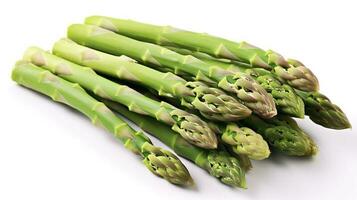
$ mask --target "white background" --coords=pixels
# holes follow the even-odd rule
[[[159,24],[168,24],[187,29],[202,31],[236,40],[245,40],[266,49],[271,48],[287,56],[300,59],[314,71],[319,78],[322,92],[326,94],[346,112],[353,126],[357,127],[356,90],[357,8],[352,1],[247,1],[191,1],[179,0],[171,1],[101,0],[43,1],[35,0],[27,1],[11,0],[0,3],[1,26],[0,31],[0,92],[0,200],[21,199],[138,199],[241,199],[338,199],[349,200],[356,199],[357,179],[357,135],[354,130],[334,131],[315,125],[308,119],[298,122],[315,139],[320,148],[319,154],[311,159],[291,158],[274,154],[270,159],[253,163],[255,168],[247,175],[249,189],[245,190],[227,187],[187,160],[182,159],[196,181],[196,188],[186,189],[174,186],[152,175],[139,161],[108,134],[90,124],[89,120],[77,113],[38,94],[18,86],[10,80],[10,71],[16,60],[20,59],[23,52],[29,45],[36,45],[50,50],[52,43],[65,35],[66,27],[72,23],[80,23],[86,16],[96,14],[127,18]],[[154,140],[155,144],[162,144]]]

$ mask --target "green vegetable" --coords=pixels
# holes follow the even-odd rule
[[[119,104],[108,100],[102,100],[109,107],[135,123],[141,128],[156,137],[176,152],[177,154],[190,160],[200,167],[204,169],[224,183],[228,185],[246,188],[246,183],[244,170],[241,168],[240,163],[235,157],[230,156],[227,152],[219,150],[206,150],[193,146],[185,141],[181,136],[176,134],[167,126],[145,116],[141,116],[135,113],[131,112],[126,108]]]
[[[148,42],[170,46],[178,46],[197,51],[204,52],[216,57],[225,58],[239,61],[250,64],[254,67],[263,68],[269,70],[278,76],[279,78],[295,88],[306,91],[317,91],[319,87],[318,81],[315,75],[306,67],[300,62],[296,60],[283,58],[281,55],[271,50],[265,51],[246,42],[236,42],[206,34],[187,31],[168,26],[158,26],[137,22],[130,20],[117,19],[108,17],[96,16],[86,18],[85,23],[99,26],[123,35]]]
[[[268,145],[261,135],[255,132],[251,129],[246,127],[239,127],[235,122],[228,123],[208,121],[209,126],[217,135],[222,142],[231,153],[238,155],[246,156],[251,159],[257,160],[261,160],[269,157],[270,153],[270,150]],[[141,87],[134,87],[137,91],[146,96],[152,99],[161,100],[155,93],[148,91]],[[180,106],[179,103],[176,99],[168,99],[169,103],[175,106]],[[191,111],[192,114],[197,114],[195,112]],[[190,112],[187,108],[186,111]]]
[[[164,102],[160,102],[150,99],[130,88],[126,86],[115,83],[98,75],[90,68],[81,66],[68,61],[44,51],[36,47],[32,47],[27,50],[24,55],[24,59],[50,71],[59,76],[72,82],[75,82],[79,84],[84,88],[91,91],[97,95],[120,103],[128,107],[132,111],[145,115],[148,115],[163,123],[165,123],[171,126],[173,130],[180,134],[191,143],[204,148],[217,148],[217,141],[215,133],[208,127],[207,123],[203,121],[198,117],[185,111],[176,108],[171,105]]]
[[[55,101],[66,104],[82,113],[92,120],[92,123],[103,127],[110,132],[125,145],[126,148],[135,153],[140,155],[146,167],[153,173],[167,180],[172,183],[182,185],[191,185],[193,182],[188,171],[178,158],[170,152],[159,147],[154,146],[151,142],[149,138],[145,136],[142,132],[137,132],[135,131],[123,121],[117,117],[102,103],[93,98],[85,92],[86,91],[77,84],[69,82],[57,76],[46,70],[24,61],[19,61],[16,65],[12,73],[12,79],[21,85],[34,90],[50,97]]]
[[[249,76],[243,73],[233,73],[218,67],[210,66],[204,62],[191,56],[184,56],[167,49],[160,46],[148,43],[142,42],[126,37],[96,26],[77,24],[73,24],[68,29],[68,37],[78,43],[101,51],[116,55],[126,55],[134,59],[147,65],[154,65],[162,69],[171,69],[176,74],[182,72],[190,74],[199,80],[212,84],[228,92],[236,94],[239,100],[257,114],[265,118],[269,118],[276,115],[276,109],[272,98],[256,81]]]
[[[256,133],[252,129],[245,127],[238,127],[238,125],[234,123],[231,123],[224,126],[219,125],[221,130],[222,135],[220,137],[222,141],[230,147],[233,152],[239,155],[245,155],[252,159],[257,160],[261,160],[269,157],[270,153],[269,147],[267,143],[260,134]]]
[[[331,102],[326,96],[318,92],[308,92],[300,91],[296,90],[297,94],[304,100],[305,106],[305,114],[308,115],[311,120],[316,123],[327,128],[336,129],[342,129],[351,128],[351,125],[347,117],[343,111],[336,105]]]
[[[148,88],[156,90],[159,95],[180,99],[182,105],[190,109],[196,109],[204,116],[210,119],[222,121],[236,121],[250,115],[251,111],[245,106],[232,97],[228,95],[220,89],[209,87],[203,83],[195,82],[188,82],[180,77],[168,72],[169,73],[163,73],[136,63],[130,58],[123,56],[118,57],[88,48],[75,43],[67,39],[63,39],[54,44],[53,53],[63,58],[83,66],[89,67],[98,72],[114,77],[143,85]]]
[[[304,114],[308,115],[312,121],[327,128],[338,129],[344,129],[352,127],[345,114],[338,106],[333,104],[326,96],[318,92],[307,92],[294,89],[285,84],[281,84],[275,77],[275,75],[264,69],[255,68],[236,62],[229,62],[223,59],[216,59],[206,54],[199,52],[194,52],[189,50],[172,47],[167,47],[170,49],[182,54],[187,55],[187,54],[192,55],[212,65],[220,66],[224,69],[234,72],[245,72],[257,80],[266,91],[272,95],[279,113],[295,117],[302,118]]]
[[[317,150],[317,147],[310,137],[298,127],[296,123],[292,118],[279,116],[267,120],[263,120],[256,116],[252,115],[252,116],[239,122],[241,124],[247,126],[251,128],[262,135],[263,137],[272,147],[285,154],[293,156],[310,156],[316,154]]]
[[[194,52],[189,50],[173,47],[166,47],[184,55],[191,55],[196,57],[213,66],[218,66],[226,70],[238,73],[244,73],[248,74],[256,80],[268,93],[272,95],[277,109],[279,113],[284,114],[295,117],[303,118],[305,113],[304,112],[304,104],[302,100],[295,92],[293,88],[286,84],[280,82],[271,72],[261,68],[252,68],[244,64],[236,62],[234,63],[227,60],[220,59],[216,59],[206,54],[199,52]]]

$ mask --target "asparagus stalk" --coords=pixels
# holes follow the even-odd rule
[[[276,105],[279,113],[295,117],[302,118],[304,114],[308,115],[312,121],[327,128],[338,129],[344,129],[352,127],[345,114],[338,106],[334,104],[324,95],[318,92],[307,92],[291,88],[291,87],[285,84],[281,84],[275,77],[275,75],[264,69],[254,68],[239,62],[229,62],[225,59],[215,59],[207,54],[199,52],[195,52],[188,50],[175,47],[167,47],[170,49],[182,54],[187,55],[187,54],[192,55],[210,64],[218,66],[231,71],[245,72],[258,81],[265,89],[269,93],[273,96]]]
[[[97,95],[120,103],[128,107],[132,111],[145,115],[148,115],[163,123],[170,125],[174,131],[180,134],[191,143],[204,148],[217,148],[217,141],[215,133],[208,127],[207,123],[203,121],[198,117],[185,111],[179,109],[165,102],[159,102],[146,97],[145,96],[126,86],[115,83],[98,75],[90,68],[81,66],[51,54],[35,47],[31,47],[24,53],[24,59],[50,71],[55,74],[69,81],[75,82],[79,84],[84,88],[91,91]]]
[[[212,84],[228,92],[236,94],[239,100],[256,113],[262,117],[269,118],[276,115],[276,109],[272,98],[256,81],[249,76],[243,73],[234,73],[214,66],[210,66],[204,62],[191,56],[184,56],[160,46],[135,40],[127,37],[116,34],[111,31],[96,26],[77,24],[69,26],[67,35],[71,39],[80,44],[115,55],[126,55],[134,59],[147,65],[154,65],[160,68],[173,70],[175,74],[182,72],[189,74],[199,80]]]
[[[324,127],[334,129],[342,129],[351,128],[351,125],[347,117],[343,111],[336,105],[331,102],[326,96],[318,92],[308,92],[300,91],[296,90],[297,94],[303,99],[305,106],[305,114],[309,116],[312,121]]]
[[[242,155],[246,156],[251,159],[256,160],[262,160],[268,158],[270,154],[270,150],[268,145],[261,135],[255,132],[251,129],[247,127],[239,127],[238,124],[232,122],[228,123],[216,122],[211,121],[207,123],[211,128],[217,135],[222,142],[232,154],[237,155]],[[157,96],[150,92],[143,92],[144,95],[157,100]],[[173,99],[169,99],[168,103],[169,101],[173,105],[178,106],[179,103]],[[249,168],[249,163],[247,167]]]
[[[228,123],[208,121],[208,126],[216,133],[220,141],[226,146],[226,149],[236,156],[245,163],[245,159],[240,159],[241,156],[245,157],[246,156],[250,159],[258,160],[262,160],[268,158],[270,154],[270,150],[268,145],[261,135],[255,132],[251,129],[246,127],[240,127],[235,123],[232,122]],[[152,99],[158,100],[160,99],[155,92],[151,92],[144,89],[140,87],[133,87],[138,91],[144,95]],[[169,103],[175,106],[180,106],[178,101],[175,99],[168,99]],[[250,168],[250,164],[246,163],[244,168]],[[193,110],[191,113],[196,114]],[[190,112],[187,108],[186,111]]]
[[[275,117],[266,121],[265,121],[254,115],[251,115],[250,117],[239,122],[241,124],[247,126],[251,128],[262,135],[265,140],[274,148],[283,153],[287,155],[294,156],[309,156],[313,155],[317,153],[317,146],[309,136],[299,128],[294,120],[290,118],[286,117]]]
[[[54,44],[53,51],[54,54],[68,60],[83,66],[89,67],[101,73],[117,78],[140,84],[157,91],[158,94],[172,98],[177,98],[181,100],[181,105],[182,105],[190,109],[196,109],[204,116],[210,119],[222,121],[236,121],[248,116],[252,113],[249,109],[234,98],[228,95],[223,91],[219,89],[210,87],[202,83],[196,82],[188,82],[178,76],[171,73],[163,73],[136,63],[130,58],[121,56],[119,57],[108,54],[77,44],[70,40],[66,39],[63,39]]]
[[[51,97],[55,101],[66,104],[82,113],[91,119],[92,123],[103,127],[114,135],[114,137],[120,140],[128,150],[140,155],[143,162],[148,169],[153,173],[167,180],[172,183],[182,185],[189,185],[193,183],[192,179],[188,171],[178,158],[169,151],[153,145],[149,138],[145,136],[142,132],[136,132],[127,124],[112,113],[103,103],[99,102],[86,93],[84,89],[77,84],[66,81],[46,70],[24,61],[19,61],[13,70],[11,78],[19,84]]]
[[[231,186],[235,186],[245,188],[246,184],[245,175],[244,171],[241,167],[239,161],[225,152],[220,150],[207,150],[196,147],[188,143],[180,136],[176,134],[167,126],[145,116],[141,116],[135,113],[131,112],[126,108],[118,103],[103,99],[103,102],[109,107],[135,123],[141,128],[156,137],[176,152],[177,154],[190,160],[200,167],[204,169],[224,183]]]
[[[141,23],[130,20],[117,19],[108,17],[96,16],[93,16],[86,18],[85,23],[100,26],[120,34],[137,39],[162,45],[174,46],[178,46],[196,51],[204,52],[216,57],[231,59],[247,63],[254,67],[263,68],[269,70],[281,79],[293,87],[305,91],[317,91],[319,87],[318,81],[315,75],[305,66],[299,61],[291,59],[286,59],[279,54],[271,50],[265,51],[246,42],[236,42],[202,33],[197,33],[179,29],[168,26],[159,26]]]
[[[268,93],[272,95],[274,102],[279,113],[290,115],[288,116],[303,118],[305,113],[304,108],[304,104],[302,100],[295,92],[293,88],[286,84],[280,82],[271,72],[261,68],[253,68],[245,64],[236,62],[234,63],[227,60],[220,59],[216,59],[207,54],[188,50],[175,47],[166,47],[174,51],[184,55],[191,55],[196,57],[213,66],[217,66],[223,69],[234,72],[239,73],[244,73],[248,74],[256,80]]]

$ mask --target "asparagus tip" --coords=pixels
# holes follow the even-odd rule
[[[187,186],[193,185],[193,180],[188,170],[178,158],[171,152],[166,150],[159,147],[154,146],[147,142],[142,146],[143,151],[142,153],[144,157],[143,161],[147,168],[155,174],[165,179],[174,184],[180,185]]]
[[[226,143],[233,146],[232,150],[236,153],[246,155],[250,158],[256,160],[261,160],[266,158],[270,156],[270,151],[269,147],[267,143],[260,134],[258,134],[249,128],[245,127],[239,127],[235,124],[228,124],[225,131],[222,135],[222,140]]]
[[[236,158],[232,157],[227,153],[223,151],[216,152],[212,151],[208,154],[207,158],[208,164],[207,162],[207,167],[210,174],[218,178],[219,180],[228,185],[233,186],[239,187],[246,188],[246,184],[245,173],[243,169],[241,167],[239,162]]]

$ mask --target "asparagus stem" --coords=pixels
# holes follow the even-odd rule
[[[207,123],[203,121],[198,117],[194,115],[174,107],[171,105],[164,102],[159,102],[146,97],[145,96],[126,86],[115,83],[98,75],[90,68],[81,66],[68,61],[46,52],[36,47],[32,47],[27,50],[24,55],[24,59],[30,61],[35,64],[52,72],[63,78],[73,82],[76,82],[86,89],[102,97],[116,101],[126,106],[131,110],[138,113],[150,116],[158,120],[171,126],[173,130],[180,134],[191,143],[204,148],[216,148],[217,144],[217,140],[214,132],[208,128]]]
[[[228,150],[239,158],[246,156],[251,159],[258,160],[262,160],[268,158],[270,154],[270,150],[268,145],[261,135],[255,132],[251,129],[246,127],[240,127],[235,123],[220,122],[208,121],[209,126],[217,135],[220,141],[226,146]],[[140,92],[144,95],[152,99],[159,100],[160,98],[154,93],[143,89],[139,87],[135,87],[136,90]],[[175,99],[168,99],[168,102],[175,106],[179,106],[179,102]],[[191,113],[196,114],[193,110]],[[187,108],[186,111],[190,112]]]
[[[278,81],[275,77],[275,75],[264,69],[252,68],[248,65],[242,63],[229,61],[225,59],[216,59],[204,53],[199,52],[195,52],[188,50],[175,47],[167,47],[170,49],[182,54],[194,56],[210,64],[222,67],[224,69],[234,72],[243,72],[247,73],[257,80],[265,90],[273,96],[273,97],[279,113],[295,117],[302,118],[304,114],[308,115],[312,121],[327,128],[338,129],[344,129],[352,127],[345,114],[338,106],[333,104],[326,96],[318,92],[307,92],[294,89],[287,85]]]
[[[255,79],[268,93],[272,95],[274,102],[279,113],[290,115],[288,116],[303,118],[304,116],[304,104],[302,100],[295,92],[293,88],[286,84],[282,83],[274,77],[277,77],[269,71],[259,68],[253,68],[250,66],[243,63],[233,62],[226,60],[213,58],[207,54],[199,52],[195,52],[188,50],[180,48],[174,47],[166,47],[176,52],[180,53],[184,55],[191,55],[196,57],[207,63],[212,66],[218,66],[223,69],[237,73],[245,73],[249,75]]]
[[[317,91],[319,87],[318,81],[315,75],[305,66],[299,61],[291,59],[286,59],[279,54],[271,50],[265,51],[246,42],[236,42],[206,34],[187,31],[168,26],[158,26],[137,22],[130,20],[117,19],[108,17],[96,16],[91,16],[86,19],[84,23],[100,26],[120,34],[137,39],[162,45],[173,46],[178,46],[196,51],[204,52],[216,57],[225,58],[247,63],[255,67],[262,68],[269,70],[294,88],[306,91]]]
[[[86,93],[78,84],[69,82],[57,76],[46,70],[24,61],[19,61],[16,65],[12,73],[12,79],[19,84],[51,97],[55,101],[66,104],[82,113],[91,119],[92,123],[103,127],[110,132],[125,145],[126,148],[135,153],[140,155],[146,167],[153,173],[167,180],[172,183],[182,185],[189,185],[193,183],[192,179],[188,171],[178,158],[170,152],[159,147],[154,146],[151,142],[149,138],[145,136],[142,132],[136,132],[122,120],[115,116],[103,103],[99,102]]]
[[[131,112],[123,106],[117,103],[104,99],[103,98],[103,102],[109,107],[135,123],[141,128],[154,136],[160,140],[172,149],[179,155],[184,157],[190,160],[202,168],[206,170],[213,176],[217,178],[224,183],[228,185],[246,188],[245,175],[244,170],[241,168],[240,163],[236,158],[232,157],[227,153],[223,151],[217,150],[207,150],[196,147],[186,142],[181,136],[176,134],[167,126],[149,118],[145,116],[141,116],[133,112]]]
[[[116,34],[108,30],[96,26],[77,24],[69,26],[67,34],[69,38],[80,44],[115,55],[126,55],[134,59],[147,65],[154,65],[159,68],[164,69],[170,68],[176,75],[182,72],[190,74],[197,80],[203,81],[207,83],[212,84],[228,92],[236,95],[240,101],[254,112],[265,118],[269,118],[276,115],[276,109],[272,97],[253,79],[249,76],[243,73],[234,73],[214,66],[210,66],[204,62],[191,56],[184,56],[157,45],[138,41],[127,37]]]
[[[63,39],[57,42],[56,42],[53,48],[53,53],[63,58],[83,66],[89,67],[101,73],[117,78],[131,82],[135,82],[157,91],[159,95],[180,99],[182,105],[190,109],[197,109],[203,115],[215,120],[226,121],[235,121],[249,116],[251,112],[248,108],[235,99],[219,89],[210,87],[202,83],[194,82],[188,82],[183,79],[182,78],[171,73],[163,73],[136,63],[131,59],[125,56],[113,56],[75,43],[67,39]]]

